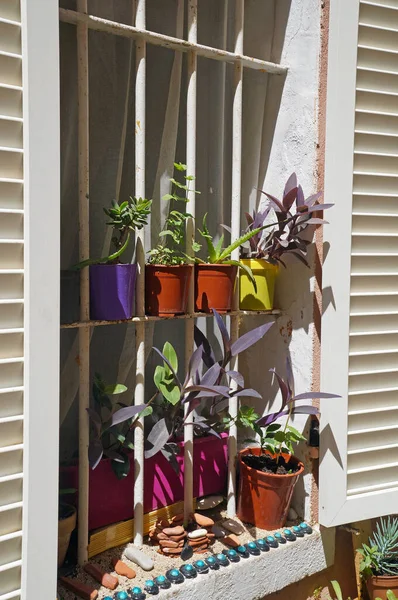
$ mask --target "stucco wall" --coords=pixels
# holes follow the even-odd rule
[[[259,175],[259,186],[278,197],[282,194],[285,180],[295,170],[307,197],[318,189],[318,98],[321,37],[321,2],[317,0],[283,0],[277,3],[275,18],[276,25],[275,30],[274,46],[281,47],[281,62],[290,68],[283,87],[281,80],[275,77],[269,78],[264,125],[264,143],[270,143],[269,162],[263,165]],[[286,270],[281,268],[277,283],[275,305],[282,309],[282,315],[276,319],[275,324],[265,338],[242,357],[241,366],[251,386],[263,393],[263,401],[255,401],[257,412],[279,407],[279,396],[277,386],[268,370],[274,366],[284,376],[286,355],[290,355],[293,366],[297,394],[311,389],[314,373],[313,341],[314,337],[314,248],[310,250],[312,268],[308,269],[296,260],[287,259],[288,266]],[[310,497],[312,484],[311,465],[304,447],[297,453],[305,458],[307,469],[303,481],[297,485],[293,503],[300,515],[311,518]],[[245,318],[245,329],[259,325],[263,318]],[[294,425],[302,430],[307,422],[304,417],[295,419]],[[255,203],[255,192],[250,200]],[[243,188],[248,184],[243,180]]]

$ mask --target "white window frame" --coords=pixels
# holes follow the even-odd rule
[[[25,417],[24,444],[22,583],[21,596],[23,600],[32,600],[36,594],[45,599],[55,598],[57,581],[59,412],[59,346],[60,200],[59,71],[58,0],[21,0],[22,26],[22,47],[24,142],[25,279],[25,332],[24,413]]]
[[[340,394],[342,399],[321,401],[321,418],[319,496],[319,520],[322,525],[333,526],[396,512],[398,501],[398,488],[347,497],[348,380],[349,350],[349,325],[353,176],[356,79],[359,12],[360,0],[332,0],[329,36],[329,53],[326,138],[325,203],[334,202],[335,206],[328,214],[329,225],[324,231],[324,241],[327,245],[325,263],[323,269],[323,283],[325,312],[322,323],[322,350],[321,373],[322,389]]]

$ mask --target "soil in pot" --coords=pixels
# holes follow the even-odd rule
[[[137,265],[135,264],[101,264],[101,265],[90,265],[90,318],[93,320],[121,320],[130,319],[133,314]]]
[[[63,562],[64,562],[69,545],[71,535],[76,526],[76,508],[67,504],[61,503],[59,507],[58,537],[58,567],[62,566]]]
[[[253,276],[256,282],[257,289],[256,291],[251,281],[246,273],[243,270],[240,275],[240,308],[243,310],[272,310],[274,307],[274,299],[275,281],[278,270],[278,266],[270,263],[264,259],[242,259],[241,262],[252,270]]]
[[[281,475],[285,475],[297,472],[300,468],[299,463],[291,465],[287,462],[283,456],[280,456],[279,460],[267,454],[258,455],[254,454],[248,454],[242,457],[242,461],[248,466],[261,472],[270,473]]]
[[[295,485],[304,469],[304,465],[295,457],[282,453],[277,465],[275,456],[258,448],[248,448],[241,451],[238,456],[240,471],[238,506],[237,516],[244,522],[253,524],[257,527],[268,530],[278,529],[284,526],[286,519]]]
[[[145,266],[145,311],[147,315],[156,316],[171,316],[186,313],[188,300],[189,286],[193,267],[189,265],[167,266],[150,264]]]
[[[210,313],[212,308],[221,313],[232,311],[233,296],[237,272],[237,267],[233,265],[213,264],[199,264],[195,266],[195,310],[201,312]]]
[[[389,590],[393,591],[396,596],[398,593],[398,576],[372,576],[366,583],[370,599],[370,600],[374,600],[378,599],[383,600],[387,600],[387,591]]]

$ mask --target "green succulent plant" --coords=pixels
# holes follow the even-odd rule
[[[398,518],[386,517],[388,518],[382,518],[376,526],[376,531],[369,539],[369,544],[363,544],[361,549],[358,550],[362,557],[360,565],[360,571],[364,579],[375,575],[398,576]]]
[[[115,263],[119,261],[120,256],[124,253],[128,246],[130,241],[130,232],[136,230],[142,229],[148,222],[148,217],[151,211],[152,200],[142,198],[131,197],[119,205],[114,199],[110,208],[103,208],[104,212],[110,219],[106,224],[112,227],[117,235],[112,236],[112,241],[115,251],[109,255],[98,259],[88,259],[81,262],[74,266],[75,269],[81,269],[89,265],[100,264]]]

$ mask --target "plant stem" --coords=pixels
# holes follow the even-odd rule
[[[288,415],[286,421],[283,431],[283,434],[286,434],[286,431],[292,414],[293,408],[293,402],[291,402]],[[279,449],[277,455],[277,459],[276,463],[278,467],[279,460],[282,452],[282,450],[283,440],[282,442],[281,440],[279,447]]]

